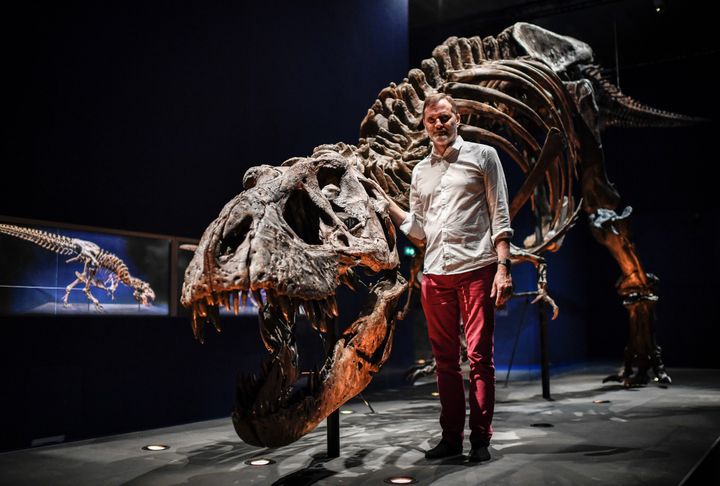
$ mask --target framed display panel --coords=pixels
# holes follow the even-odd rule
[[[0,232],[0,314],[7,315],[41,314],[48,315],[152,315],[169,316],[170,288],[170,257],[172,238],[85,228],[69,227],[52,223],[37,223],[0,218],[0,223],[16,232],[18,228],[27,229],[28,239]],[[144,305],[136,300],[133,289],[121,277],[123,264],[129,275],[148,284],[156,298]],[[62,249],[84,245],[102,250],[106,265],[86,264],[78,253]],[[89,274],[93,277],[90,285],[86,284]],[[85,293],[87,289],[98,305]],[[114,273],[108,266],[119,270]]]

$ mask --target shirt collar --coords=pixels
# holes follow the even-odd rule
[[[447,148],[443,156],[441,156],[436,152],[433,144],[431,143],[432,150],[431,151],[431,162],[436,162],[443,159],[447,160],[449,155],[450,155],[454,152],[459,152],[464,142],[461,136],[458,134],[455,140],[452,145]]]

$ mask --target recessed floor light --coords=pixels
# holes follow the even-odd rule
[[[394,477],[386,478],[384,481],[385,483],[390,484],[413,484],[419,482],[414,478],[410,476],[396,476],[398,477]]]
[[[436,392],[431,392],[431,394],[433,397],[437,397],[439,396],[439,392],[435,391]]]
[[[593,403],[598,404],[606,403],[610,403],[610,400],[593,400]]]
[[[545,428],[550,428],[554,427],[554,425],[549,423],[535,423],[531,424],[532,427]]]
[[[343,414],[352,414],[355,412],[352,410],[341,410],[340,413]]]
[[[152,444],[154,445],[147,445],[143,447],[142,446],[142,450],[153,451],[161,451],[166,450],[170,448],[170,446],[166,445]]]
[[[246,464],[253,466],[265,466],[270,464],[274,464],[275,462],[274,460],[265,458],[258,458],[254,459],[245,461],[245,465]]]

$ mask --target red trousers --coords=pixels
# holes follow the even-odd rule
[[[492,422],[495,399],[495,371],[493,358],[494,307],[490,294],[497,265],[493,264],[473,271],[452,275],[424,275],[421,284],[421,301],[427,321],[429,339],[437,366],[437,384],[442,408],[440,419],[443,439],[455,445],[462,445],[465,422],[465,389],[460,367],[460,318],[464,324],[470,370],[469,376],[470,440],[473,445],[487,445],[492,435]]]

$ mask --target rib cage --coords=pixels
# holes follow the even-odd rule
[[[539,159],[542,148],[551,130],[557,129],[562,137],[563,150],[546,168],[543,182],[530,190],[534,213],[539,216],[539,241],[534,234],[526,238],[525,251],[515,248],[514,255],[521,258],[528,253],[559,249],[562,239],[557,235],[571,226],[577,213],[573,194],[573,180],[577,175],[579,142],[574,130],[575,105],[557,74],[544,63],[527,57],[519,57],[506,31],[496,37],[450,38],[434,50],[432,57],[421,62],[422,69],[412,69],[400,84],[392,84],[381,92],[361,124],[358,154],[363,160],[364,175],[379,183],[390,196],[407,209],[412,168],[429,153],[429,142],[422,125],[422,102],[431,93],[444,92],[453,96],[458,103],[462,121],[459,132],[467,140],[491,145],[514,161],[526,176],[532,171]]]

